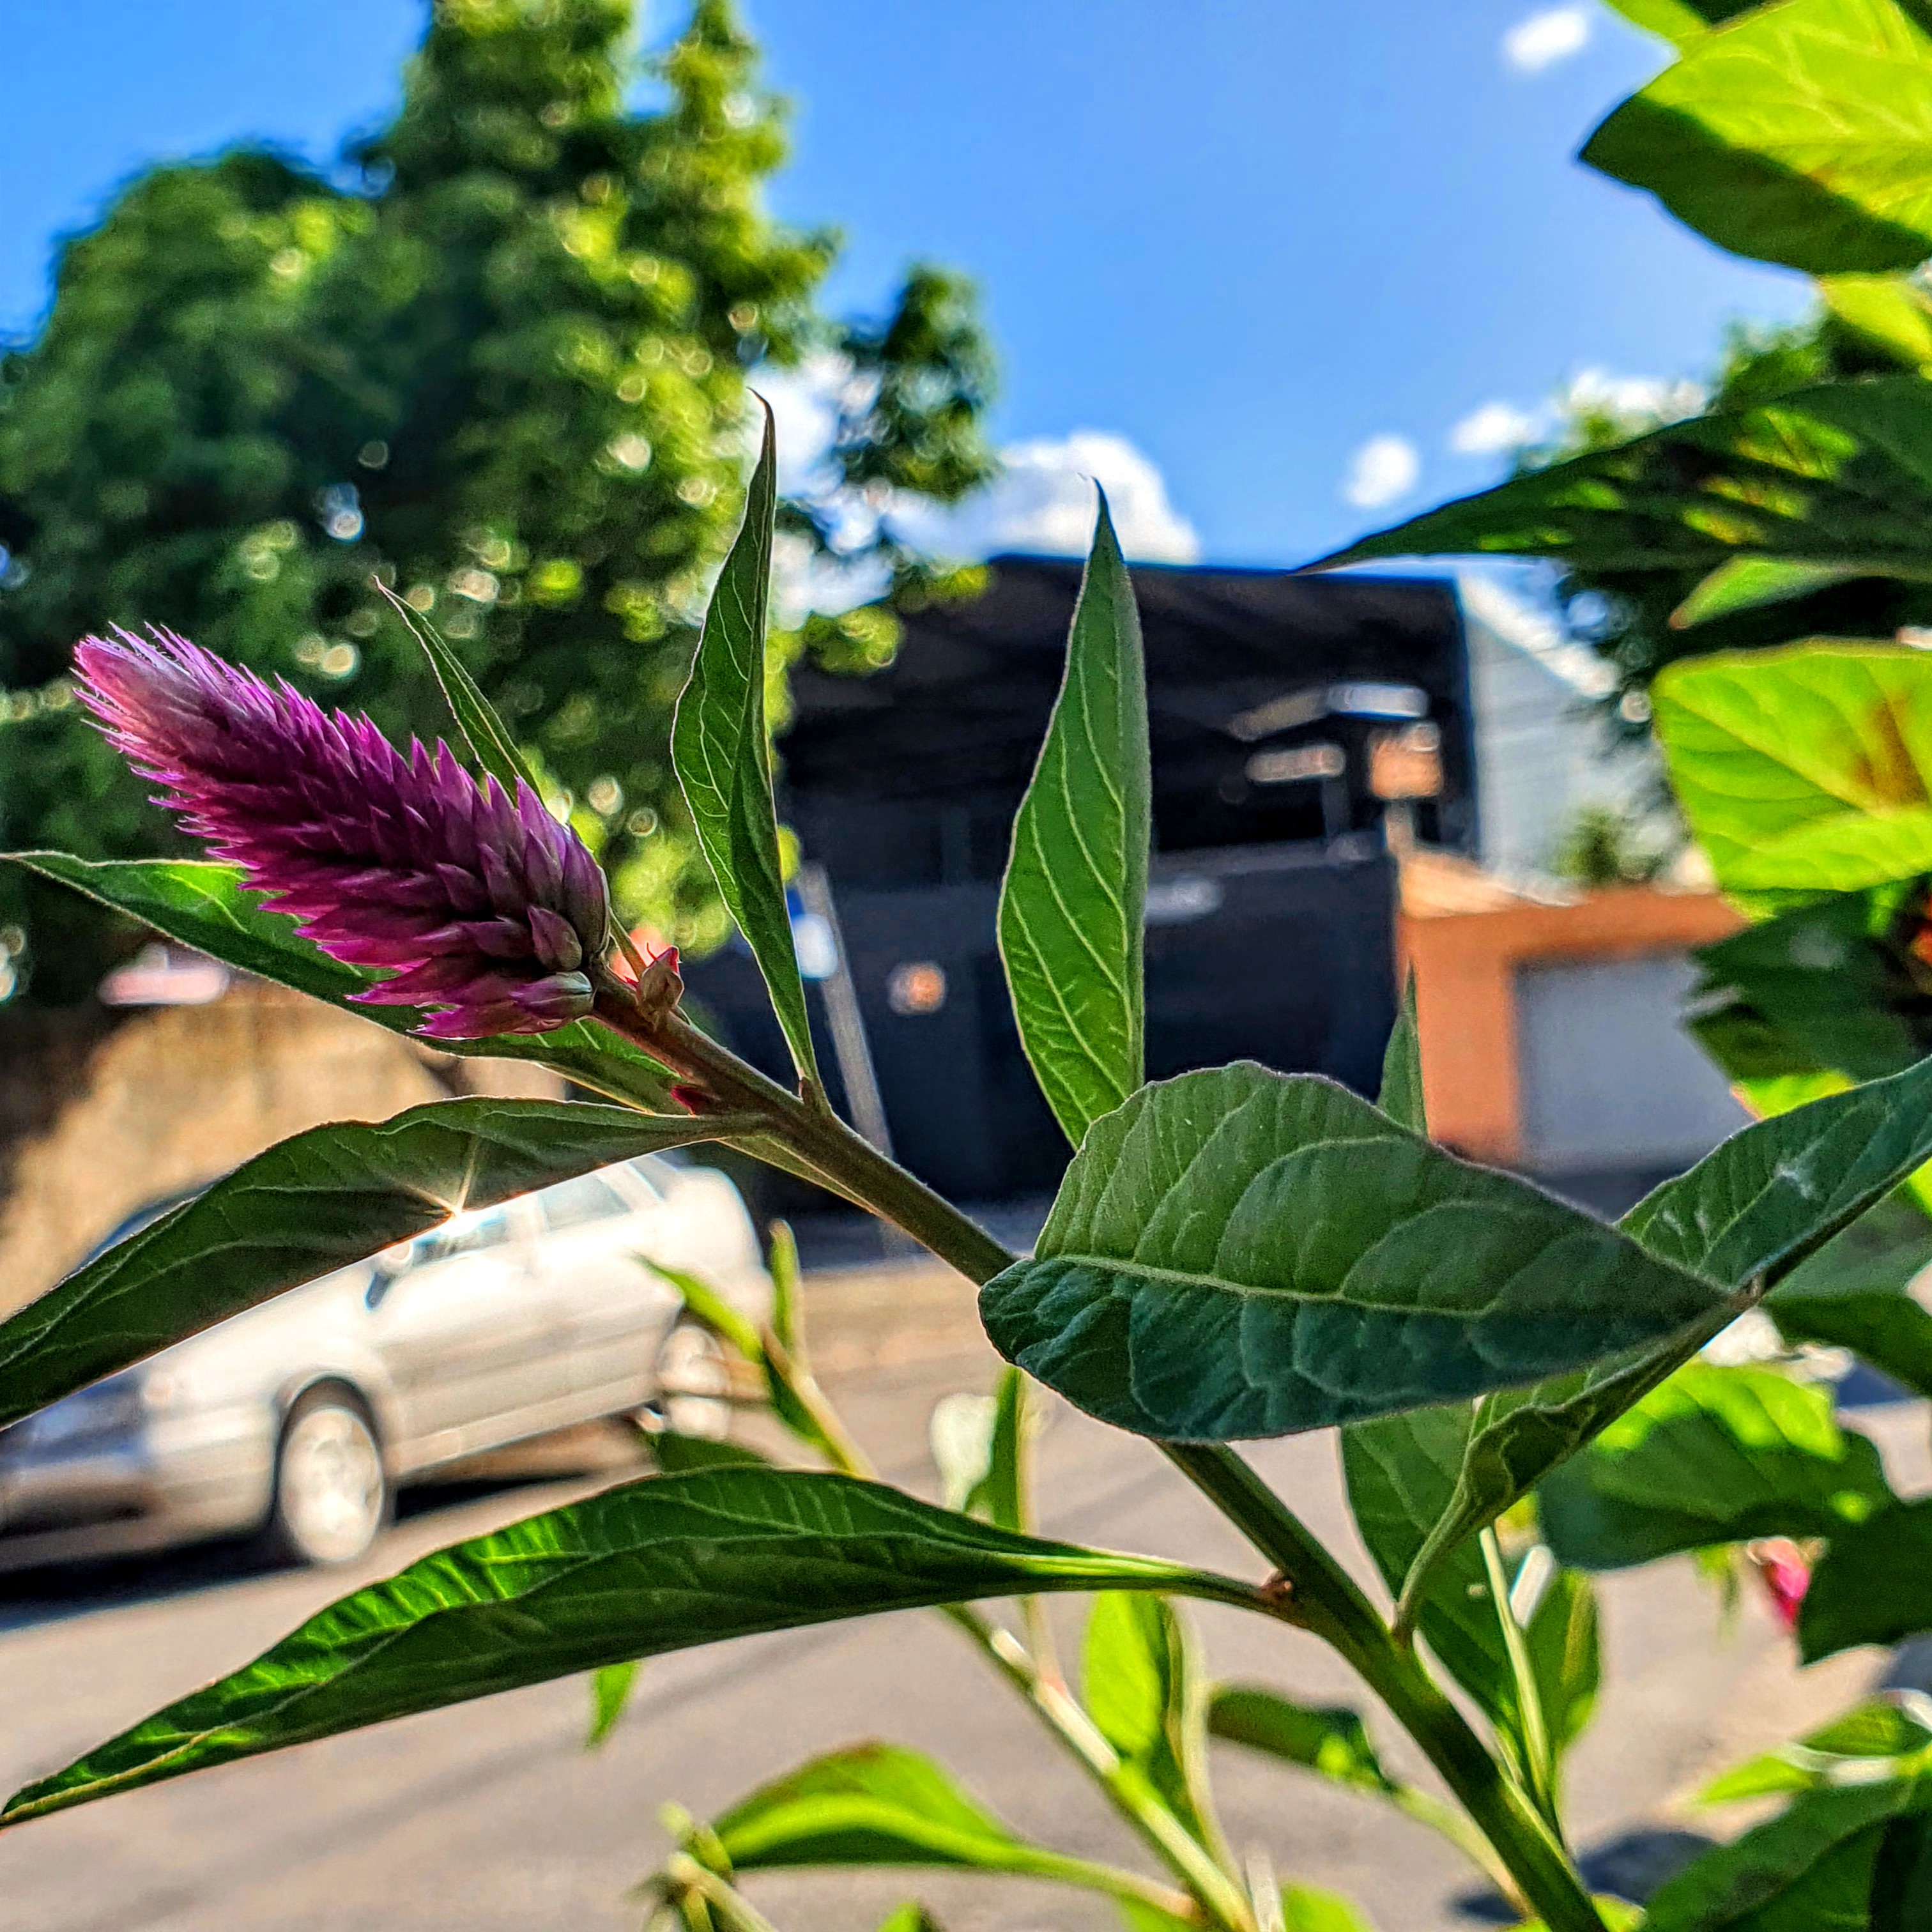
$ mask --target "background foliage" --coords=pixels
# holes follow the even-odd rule
[[[670,768],[666,729],[710,579],[740,512],[748,371],[828,351],[851,369],[829,478],[815,499],[788,507],[787,528],[907,596],[944,592],[954,580],[897,545],[878,512],[897,494],[956,500],[992,473],[981,425],[992,371],[968,285],[943,269],[916,266],[885,318],[836,323],[814,307],[836,238],[788,230],[764,211],[761,187],[785,157],[782,107],[758,85],[758,55],[725,0],[699,0],[685,31],[650,68],[650,105],[634,104],[633,0],[437,0],[392,124],[352,143],[332,174],[262,148],[149,170],[122,189],[97,228],[65,244],[44,326],[0,362],[0,844],[113,857],[176,849],[137,784],[76,722],[63,680],[74,640],[107,623],[158,621],[322,698],[370,710],[392,734],[443,732],[446,713],[416,646],[383,608],[372,574],[434,616],[604,855],[625,911],[701,943],[724,924]],[[0,884],[11,975],[47,1001],[85,997],[116,932],[80,902],[20,872]],[[887,659],[896,632],[876,609],[780,640],[782,661],[806,647],[833,668],[862,670]]]

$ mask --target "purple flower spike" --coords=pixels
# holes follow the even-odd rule
[[[348,964],[393,969],[393,976],[355,998],[366,1002],[429,1009],[422,1035],[454,1040],[550,1030],[588,1014],[610,923],[605,880],[588,850],[520,781],[513,800],[492,777],[478,783],[440,742],[433,754],[413,741],[406,757],[365,717],[326,712],[281,680],[272,686],[170,632],[152,627],[146,640],[118,629],[112,640],[88,637],[76,650],[82,698],[106,734],[189,830],[290,915],[322,950]]]

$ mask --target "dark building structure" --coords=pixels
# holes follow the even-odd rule
[[[1320,1070],[1372,1094],[1394,1011],[1394,872],[1382,832],[1390,798],[1401,797],[1420,837],[1452,850],[1473,850],[1474,780],[1466,652],[1454,587],[1442,580],[1147,566],[1132,570],[1146,644],[1156,846],[1148,909],[1148,1052],[1153,1077],[1246,1056],[1286,1070]],[[782,810],[820,877],[808,878],[800,949],[808,974],[850,968],[812,986],[826,1073],[851,1064],[855,1006],[897,1157],[955,1198],[990,1199],[1050,1189],[1070,1151],[1037,1092],[1010,1018],[995,940],[995,908],[1012,820],[1035,761],[1059,682],[1081,567],[1060,559],[998,557],[984,596],[911,616],[894,665],[866,679],[800,674],[795,721],[783,742]],[[740,945],[694,968],[692,984],[742,1052],[778,1073],[785,1054],[750,956]]]

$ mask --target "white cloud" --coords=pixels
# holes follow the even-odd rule
[[[1592,32],[1592,19],[1583,4],[1566,4],[1539,10],[1522,20],[1504,33],[1501,46],[1507,63],[1522,74],[1534,74],[1579,53],[1588,43]]]
[[[1496,400],[1483,404],[1458,422],[1450,432],[1450,448],[1462,454],[1498,454],[1512,452],[1535,440],[1542,425],[1539,418],[1506,401]]]
[[[1420,474],[1420,459],[1415,446],[1406,438],[1390,434],[1373,436],[1356,452],[1341,489],[1346,500],[1359,508],[1372,508],[1384,506],[1406,495],[1415,487]]]
[[[892,526],[905,539],[941,556],[977,559],[1005,550],[1084,556],[1091,544],[1096,506],[1094,483],[1105,489],[1123,550],[1130,558],[1151,562],[1190,562],[1199,556],[1198,535],[1168,500],[1165,479],[1155,463],[1126,439],[1114,433],[1082,429],[1061,439],[1036,439],[1002,449],[1003,473],[990,486],[958,504],[944,507],[913,501],[894,508]]]
[[[1680,420],[1698,412],[1708,398],[1702,386],[1688,380],[1637,376],[1616,376],[1600,368],[1589,368],[1577,373],[1558,398],[1558,406],[1567,410],[1592,409],[1636,422],[1658,424]]]

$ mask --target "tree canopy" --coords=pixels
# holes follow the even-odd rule
[[[902,598],[946,591],[956,580],[897,544],[880,506],[907,494],[952,501],[992,473],[982,428],[992,370],[968,284],[946,270],[916,266],[884,319],[832,321],[815,304],[836,237],[787,228],[764,210],[763,184],[784,160],[784,115],[727,0],[700,0],[678,38],[639,72],[632,0],[436,0],[392,122],[350,146],[332,173],[261,146],[144,172],[61,253],[46,322],[0,364],[0,845],[58,845],[95,857],[170,850],[164,824],[77,719],[64,679],[74,640],[109,624],[158,622],[326,700],[368,710],[393,734],[446,734],[438,688],[376,587],[390,585],[448,638],[607,860],[624,911],[700,944],[725,928],[669,766],[668,724],[710,578],[738,518],[746,460],[747,373],[824,352],[850,371],[825,488],[786,512],[793,537]],[[0,884],[0,928],[15,978],[48,1001],[84,996],[115,942],[96,919],[12,868]],[[808,620],[774,658],[808,648],[833,665],[862,670],[891,654],[890,610]]]

